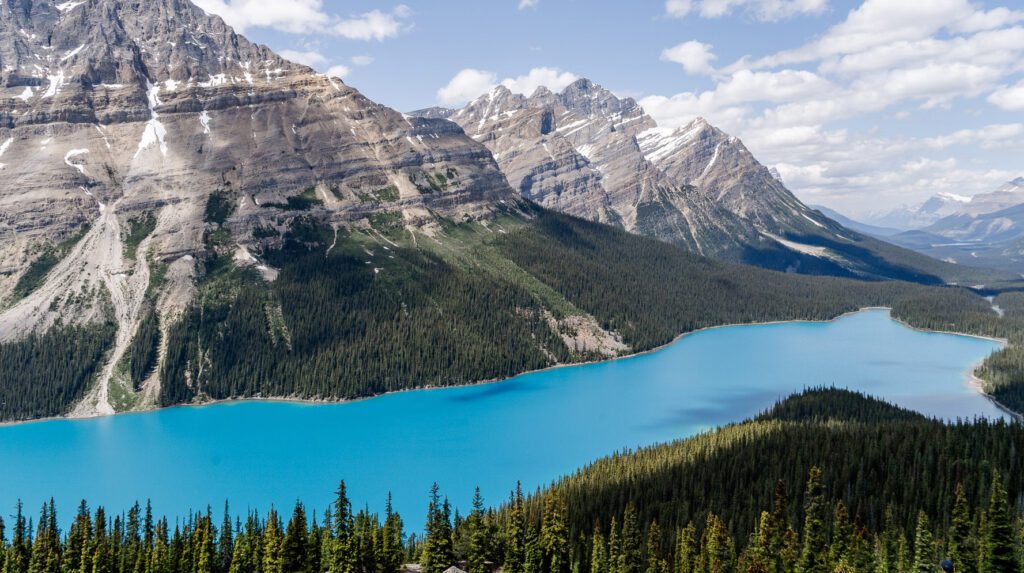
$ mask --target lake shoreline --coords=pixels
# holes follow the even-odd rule
[[[551,371],[563,368],[607,363],[636,358],[664,350],[689,336],[712,330],[742,326],[764,326],[806,323],[812,324],[833,323],[849,316],[872,311],[888,311],[889,319],[904,327],[918,332],[970,337],[994,342],[1004,347],[1008,345],[1008,340],[994,337],[950,331],[941,331],[918,328],[892,315],[892,307],[869,306],[842,313],[830,319],[801,319],[732,323],[704,327],[677,335],[669,342],[647,350],[603,359],[551,365],[543,368],[525,371],[508,377],[487,379],[463,384],[409,388],[355,398],[309,398],[282,396],[261,397],[257,396],[224,398],[200,402],[149,407],[144,409],[76,417],[64,415],[25,420],[0,421],[0,427],[20,425],[51,421],[86,421],[126,415],[145,414],[172,408],[195,408],[249,402],[285,403],[305,405],[326,405],[352,403],[403,393],[481,386],[501,383],[523,376]],[[983,381],[973,374],[978,364],[974,364],[966,371],[968,386],[987,398],[997,407],[1015,419],[1024,422],[1024,416],[1006,407],[983,389]]]

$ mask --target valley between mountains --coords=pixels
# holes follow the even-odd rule
[[[0,313],[0,420],[20,420],[56,416],[81,417],[242,396],[340,400],[420,387],[467,384],[551,366],[620,356],[661,346],[682,333],[717,324],[829,318],[866,306],[891,306],[896,316],[916,326],[1007,338],[1012,345],[980,367],[989,392],[1006,407],[1024,411],[1020,346],[1024,323],[1012,273],[943,262],[851,230],[803,204],[737,140],[701,119],[676,130],[661,129],[636,103],[582,79],[557,94],[543,89],[528,96],[497,88],[458,110],[433,109],[404,114],[369,100],[353,87],[277,56],[185,0],[53,2],[18,1],[4,4],[0,25]],[[980,294],[991,294],[1007,313],[999,317]]]

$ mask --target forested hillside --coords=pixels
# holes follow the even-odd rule
[[[826,319],[866,306],[907,304],[916,297],[928,297],[959,312],[977,296],[957,290],[894,282],[870,282],[792,275],[711,261],[669,245],[531,206],[530,219],[511,214],[494,222],[491,228],[478,224],[449,225],[442,236],[413,238],[382,220],[372,232],[328,228],[311,218],[295,220],[280,244],[271,243],[260,258],[280,272],[269,286],[253,269],[240,269],[217,257],[207,261],[208,272],[195,304],[170,331],[161,392],[162,404],[245,396],[291,396],[325,398],[350,398],[415,387],[452,385],[508,376],[557,363],[574,362],[607,356],[570,347],[563,336],[569,328],[558,322],[572,316],[592,316],[603,331],[615,334],[632,351],[644,351],[668,342],[681,333],[712,325],[792,319]]]
[[[967,289],[796,275],[712,261],[663,243],[522,203],[490,222],[456,223],[442,219],[442,229],[429,235],[407,230],[396,217],[374,216],[368,226],[328,226],[312,216],[295,217],[283,228],[259,228],[253,233],[261,247],[256,262],[239,261],[231,229],[212,217],[203,239],[208,247],[194,300],[174,322],[144,320],[124,361],[126,395],[137,390],[155,371],[160,405],[258,395],[342,400],[417,387],[451,385],[505,377],[554,364],[586,361],[655,348],[686,332],[713,325],[801,319],[825,320],[867,306],[891,306],[896,316],[918,327],[1009,337],[1017,344],[1024,325],[1017,315],[997,316],[984,299]],[[36,361],[26,370],[17,359],[0,361],[0,387],[7,388],[31,375],[33,389],[5,402],[0,414],[6,420],[61,414],[82,395],[111,338],[98,330],[88,341],[70,346],[69,369],[59,361]],[[1009,406],[1024,409],[1015,393],[1021,378],[1016,349],[990,359],[983,371],[997,396]],[[46,338],[0,345],[0,352],[16,356],[54,341]],[[154,272],[153,288],[159,290],[159,272]]]
[[[564,573],[867,572],[912,573],[936,571],[939,559],[950,558],[959,571],[975,573],[1018,573],[1024,560],[1024,521],[1020,516],[1023,481],[1019,451],[1024,445],[1024,426],[980,421],[946,425],[858,394],[836,390],[812,390],[785,401],[756,419],[685,440],[605,458],[529,497],[516,488],[503,506],[489,509],[477,493],[472,507],[460,514],[435,487],[426,498],[426,529],[406,537],[401,517],[387,506],[383,516],[352,508],[343,481],[331,506],[318,512],[297,502],[289,518],[276,509],[234,517],[225,506],[222,520],[209,509],[173,523],[136,504],[125,513],[91,512],[84,500],[69,530],[61,531],[53,502],[43,506],[35,527],[20,506],[15,508],[6,539],[0,522],[0,561],[5,572],[212,573],[397,573],[405,563],[418,563],[423,573],[439,573],[456,564],[470,573]]]

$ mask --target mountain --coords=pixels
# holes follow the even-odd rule
[[[347,225],[371,229],[385,225],[429,233],[444,221],[489,219],[507,203],[520,202],[487,151],[450,122],[409,117],[373,102],[340,81],[291,62],[233,32],[219,17],[208,15],[186,0],[52,2],[14,0],[3,3],[0,21],[0,237],[0,341],[12,341],[33,333],[112,321],[116,333],[95,394],[82,402],[82,412],[111,412],[108,386],[120,373],[132,341],[151,311],[157,312],[164,335],[171,319],[186,313],[207,270],[204,265],[217,256],[232,258],[272,279],[275,272],[258,257],[263,248],[278,242],[296,220],[312,215],[334,228]],[[150,401],[159,387],[142,384]]]
[[[975,195],[955,212],[937,221],[925,229],[928,232],[963,241],[988,242],[996,242],[1014,239],[1021,235],[1022,231],[1020,225],[1024,211],[1024,178],[1018,178],[1009,182],[992,192]]]
[[[691,329],[728,323],[829,317],[867,305],[900,306],[924,296],[946,301],[944,307],[990,313],[987,301],[959,289],[788,275],[710,260],[669,244],[558,213],[521,198],[488,149],[451,121],[407,116],[374,102],[341,82],[280,58],[184,0],[10,1],[0,6],[0,170],[0,420],[93,415],[237,397],[287,397],[338,401],[412,388],[492,380],[551,365],[600,359],[654,348]],[[768,226],[779,207],[761,204],[745,186],[771,175],[716,174],[717,164],[751,161],[737,141],[701,126],[721,157],[700,178],[762,227],[760,231],[689,184],[673,183],[617,121],[597,120],[601,114],[647,123],[633,103],[605,97],[595,87],[583,84],[555,99],[595,130],[592,150],[566,129],[548,146],[572,146],[552,155],[581,165],[536,174],[607,194],[607,201],[564,193],[566,202],[613,219],[642,221],[653,235],[673,228],[702,230],[692,244],[776,253],[779,263],[836,274],[895,276],[937,284],[942,265],[923,270],[903,252],[855,234],[813,212],[800,211],[793,224],[843,234],[858,272],[846,271],[829,254],[840,250],[827,235],[801,235],[788,223]],[[623,188],[647,199],[639,210],[619,199]],[[539,185],[536,200],[560,202]],[[791,252],[782,240],[813,253]],[[783,187],[770,191],[787,202]]]
[[[883,239],[901,233],[899,229],[875,226],[859,222],[827,207],[816,205],[810,206],[829,218],[845,227],[866,235],[868,235]]]
[[[678,129],[662,129],[632,98],[620,98],[589,80],[580,79],[556,94],[543,87],[528,97],[499,86],[455,111],[432,108],[411,114],[429,117],[446,117],[460,125],[471,137],[487,146],[510,182],[522,196],[553,209],[673,243],[699,254],[781,270],[869,278],[899,278],[937,282],[958,280],[966,272],[847,229],[800,202],[769,169],[759,163],[740,140],[725,133],[700,118]]]
[[[862,219],[868,224],[880,227],[896,229],[901,231],[921,229],[937,221],[942,218],[959,212],[965,205],[971,201],[970,197],[945,192],[941,192],[934,195],[919,205],[914,206],[904,205],[888,211],[867,215]]]
[[[1008,182],[992,192],[975,195],[967,201],[961,202],[954,211],[918,230],[901,233],[889,238],[894,242],[932,256],[946,260],[1004,270],[1016,273],[1024,273],[1024,178],[1018,178]]]
[[[1024,177],[1019,177],[1007,182],[995,190],[990,192],[977,194],[971,197],[955,214],[960,215],[972,215],[976,216],[995,212],[1010,208],[1024,203]]]
[[[1006,183],[996,190],[988,193],[982,193],[969,197],[941,191],[918,206],[902,206],[893,210],[868,216],[866,220],[873,225],[898,229],[902,231],[924,229],[947,217],[964,216],[974,217],[999,211],[1024,203],[1024,177],[1019,177]]]
[[[713,255],[726,251],[738,251],[746,244],[759,241],[757,234],[709,200],[696,194],[694,188],[673,182],[647,159],[637,144],[636,135],[655,124],[632,99],[622,100],[586,80],[579,80],[557,95],[542,87],[530,99],[499,86],[459,110],[449,113],[449,118],[490,149],[510,182],[523,196],[543,206],[681,244],[697,253]]]

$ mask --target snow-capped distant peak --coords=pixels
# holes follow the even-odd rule
[[[953,193],[945,192],[938,192],[937,196],[947,200],[952,201],[959,203],[971,203],[972,197],[959,195]]]
[[[1001,186],[997,191],[1002,192],[1014,192],[1021,188],[1024,188],[1024,177],[1017,177]]]

